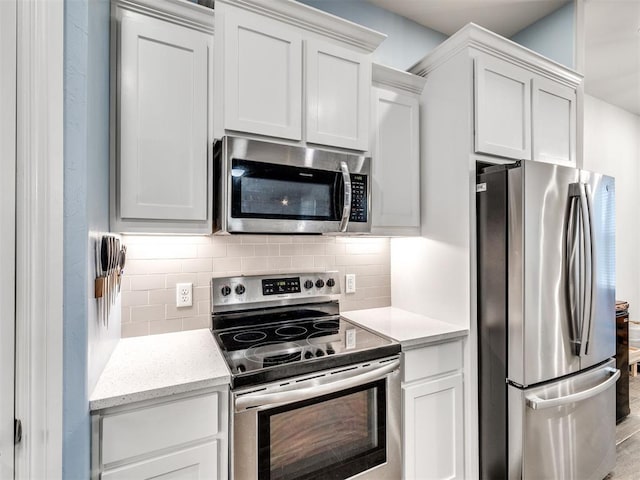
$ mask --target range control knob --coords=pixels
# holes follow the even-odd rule
[[[323,280],[322,279],[318,279],[315,284],[317,288],[321,288],[324,287],[325,284]]]
[[[236,294],[241,295],[245,292],[245,287],[241,284],[240,284],[236,286],[235,291]]]
[[[333,278],[329,278],[326,283],[328,287],[334,287],[335,285],[335,280]]]
[[[242,364],[239,364],[237,367],[237,371],[238,373],[242,373],[246,371],[246,367]]]
[[[324,351],[320,349],[319,348],[316,352],[316,357],[321,357],[325,355]]]
[[[335,354],[335,351],[331,344],[327,344],[326,349],[326,351],[327,355],[331,355]]]
[[[228,296],[231,292],[231,288],[228,286],[226,285],[221,288],[221,294],[224,296]]]
[[[305,360],[306,359],[310,359],[313,358],[313,353],[310,351],[306,351],[304,355]]]
[[[313,283],[311,280],[307,280],[304,282],[304,286],[307,290],[308,289],[312,288],[314,284]]]

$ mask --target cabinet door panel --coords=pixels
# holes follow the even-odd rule
[[[326,43],[308,40],[306,45],[307,127],[307,142],[336,146],[365,151],[369,149],[368,138],[371,79],[371,64],[367,56]]]
[[[212,441],[199,446],[171,453],[133,464],[103,472],[101,476],[102,480],[129,480],[133,479],[146,480],[211,480],[219,478],[218,471],[218,458],[219,452],[218,441]]]
[[[208,213],[207,203],[208,193],[208,98],[210,37],[203,33],[131,12],[124,12],[121,25],[119,124],[120,149],[119,166],[120,215],[124,219],[190,220],[206,221]]]
[[[397,227],[420,227],[420,191],[419,138],[419,102],[417,98],[376,87],[373,92],[374,99],[372,164],[373,176],[373,186],[372,195],[373,207],[372,228]]]
[[[297,140],[301,140],[302,108],[302,40],[299,33],[283,24],[275,24],[245,12],[241,16],[232,11],[228,11],[225,23],[225,73],[224,87],[225,129],[235,130]]]
[[[405,479],[462,479],[464,474],[463,443],[462,374],[451,376],[403,387],[404,423]]]
[[[531,102],[530,93],[531,77],[530,73],[506,62],[497,59],[481,57],[475,60],[475,151],[515,159],[531,159]]]
[[[564,86],[543,78],[534,78],[533,82],[532,105],[533,127],[533,159],[541,161],[575,167],[576,108],[576,91],[571,88]]]

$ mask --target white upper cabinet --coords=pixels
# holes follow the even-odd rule
[[[531,95],[530,90],[531,76],[529,72],[509,63],[490,57],[480,57],[475,60],[475,72],[476,76],[475,91],[476,113],[475,118],[476,140],[476,151],[489,154],[519,159],[531,159]]]
[[[370,93],[371,87],[371,53],[383,39],[384,35],[343,20],[297,2],[286,0],[245,0],[238,2],[219,0],[216,4],[216,34],[223,33],[224,41],[216,44],[216,64],[223,65],[223,72],[216,72],[215,89],[217,113],[216,137],[238,132],[289,140],[297,142],[365,151],[369,150]]]
[[[224,100],[225,116],[225,128],[232,130],[250,132],[271,136],[297,140],[302,139],[302,37],[299,31],[257,15],[236,10],[232,10],[226,13],[224,71],[225,96]]]
[[[112,230],[123,232],[211,233],[210,161],[212,138],[211,110],[213,34],[180,23],[175,17],[160,18],[128,9],[126,4],[115,4],[112,46],[117,45],[112,61],[112,84],[115,88],[115,97],[112,101],[112,115],[115,125],[115,133],[112,137]],[[214,20],[203,12],[203,21]]]
[[[374,64],[371,118],[372,192],[372,233],[380,235],[418,235],[420,224],[420,154],[419,95],[426,82],[423,78],[384,66]]]
[[[307,142],[365,151],[369,149],[369,112],[371,81],[371,64],[369,56],[324,42],[307,40],[306,44],[307,134]]]
[[[532,90],[533,138],[533,158],[540,161],[576,167],[576,90],[544,78],[534,78]]]
[[[515,159],[534,160],[576,167],[576,107],[577,93],[576,88],[557,82],[514,63],[486,55],[480,55],[475,58],[475,152]]]

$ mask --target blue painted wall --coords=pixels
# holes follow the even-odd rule
[[[387,38],[373,54],[374,62],[405,70],[424,57],[424,55],[447,38],[444,34],[425,27],[411,20],[369,3],[365,0],[297,0],[303,3],[386,34]]]
[[[514,35],[511,39],[516,42],[553,60],[570,68],[575,68],[574,53],[575,31],[575,10],[574,1],[570,3],[552,13]]]
[[[108,226],[108,196],[108,96],[108,60],[109,0],[65,0],[64,27],[64,253],[63,390],[63,479],[88,479],[90,472],[90,423],[88,407],[89,388],[88,367],[90,360],[88,353],[89,314],[88,310],[91,279],[89,275],[90,266],[93,262],[93,253],[89,247],[89,229],[99,225],[106,230]]]

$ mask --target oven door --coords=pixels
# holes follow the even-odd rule
[[[271,143],[235,137],[226,137],[222,143],[225,149],[221,190],[225,191],[222,229],[231,232],[262,233],[317,233],[370,232],[369,205],[369,187],[368,183],[370,159],[362,156]]]
[[[400,429],[400,389],[399,358],[392,358],[329,371],[234,392],[233,458],[234,478],[264,480],[341,479],[350,478],[367,479],[399,479],[401,474]]]

